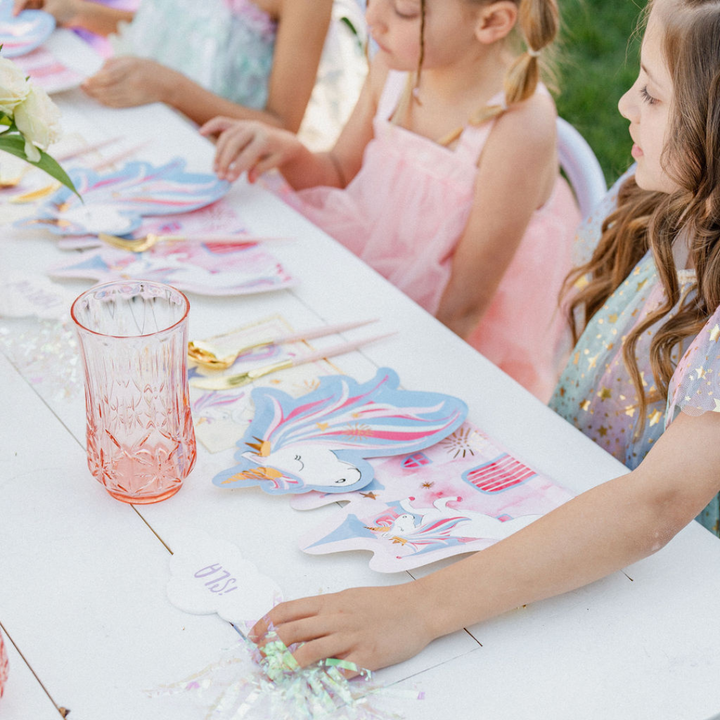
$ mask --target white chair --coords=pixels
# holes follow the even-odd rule
[[[579,132],[570,123],[559,117],[557,121],[558,147],[559,164],[565,173],[574,192],[583,217],[587,217],[607,191],[607,187],[602,169],[592,149]]]

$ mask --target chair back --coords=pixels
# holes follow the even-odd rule
[[[608,190],[602,169],[592,149],[579,132],[572,125],[562,118],[558,118],[557,125],[559,162],[574,192],[583,217],[588,216]]]

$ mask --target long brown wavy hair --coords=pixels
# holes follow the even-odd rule
[[[589,321],[630,273],[649,248],[653,255],[666,300],[623,340],[623,359],[637,392],[640,404],[639,432],[643,427],[647,404],[667,397],[669,383],[686,341],[691,341],[720,304],[720,0],[674,0],[675,7],[662,18],[665,32],[664,55],[672,79],[674,92],[667,143],[662,156],[663,169],[679,189],[669,194],[642,190],[631,176],[620,188],[616,210],[605,219],[599,244],[589,262],[571,272],[566,280],[563,294],[573,296],[569,306],[569,317],[575,343]],[[696,281],[685,297],[681,298],[672,244],[681,232],[689,238],[689,259],[696,272]],[[636,349],[640,336],[664,319],[650,343],[650,361],[658,395],[646,396],[637,360]],[[671,309],[682,301],[677,313],[668,318]],[[578,291],[577,286],[583,278],[588,283]]]
[[[558,6],[556,0],[512,0],[518,7],[518,17],[519,33],[527,49],[523,52],[519,53],[506,72],[504,80],[504,88],[507,107],[530,98],[534,94],[542,71],[550,78],[554,75],[553,56],[549,50],[558,33],[560,24]],[[392,119],[395,124],[404,120],[419,86],[424,58],[426,0],[421,1],[420,50],[415,78],[411,78]],[[507,110],[506,105],[489,105],[479,108],[468,121],[473,125],[479,125],[494,117],[498,116]],[[457,139],[464,129],[461,127],[439,140],[440,144],[449,145]],[[491,5],[494,0],[465,0],[473,5]],[[541,58],[540,51],[544,51]]]

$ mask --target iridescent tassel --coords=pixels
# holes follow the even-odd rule
[[[346,660],[328,659],[306,668],[300,668],[291,652],[272,630],[267,634],[268,641],[261,650],[249,640],[231,649],[226,657],[184,680],[149,692],[149,696],[190,695],[204,712],[204,720],[265,720],[270,717],[279,720],[319,720],[333,718],[340,720],[402,720],[405,716],[389,709],[382,709],[377,705],[392,698],[404,701],[415,701],[425,696],[417,691],[391,691],[370,685],[371,673]],[[349,681],[343,672],[359,675]]]

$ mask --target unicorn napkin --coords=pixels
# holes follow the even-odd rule
[[[360,489],[372,482],[375,473],[367,458],[384,457],[417,452],[435,444],[456,430],[467,416],[467,405],[459,399],[443,394],[400,390],[398,376],[392,369],[381,368],[373,379],[363,384],[343,375],[321,377],[318,389],[297,399],[283,392],[265,387],[253,389],[252,398],[257,411],[241,442],[235,457],[237,465],[218,474],[213,481],[217,486],[230,488],[256,486],[271,494],[304,493],[313,490],[337,493]]]
[[[407,455],[371,461],[376,470],[374,482],[361,492],[342,495],[302,496],[314,502],[305,507],[317,507],[336,499],[349,501],[343,508],[339,508],[300,540],[300,548],[311,555],[364,549],[373,553],[369,563],[371,569],[382,572],[396,572],[413,569],[446,558],[483,549],[523,528],[570,499],[571,493],[515,458],[476,427],[467,423],[434,447]]]

